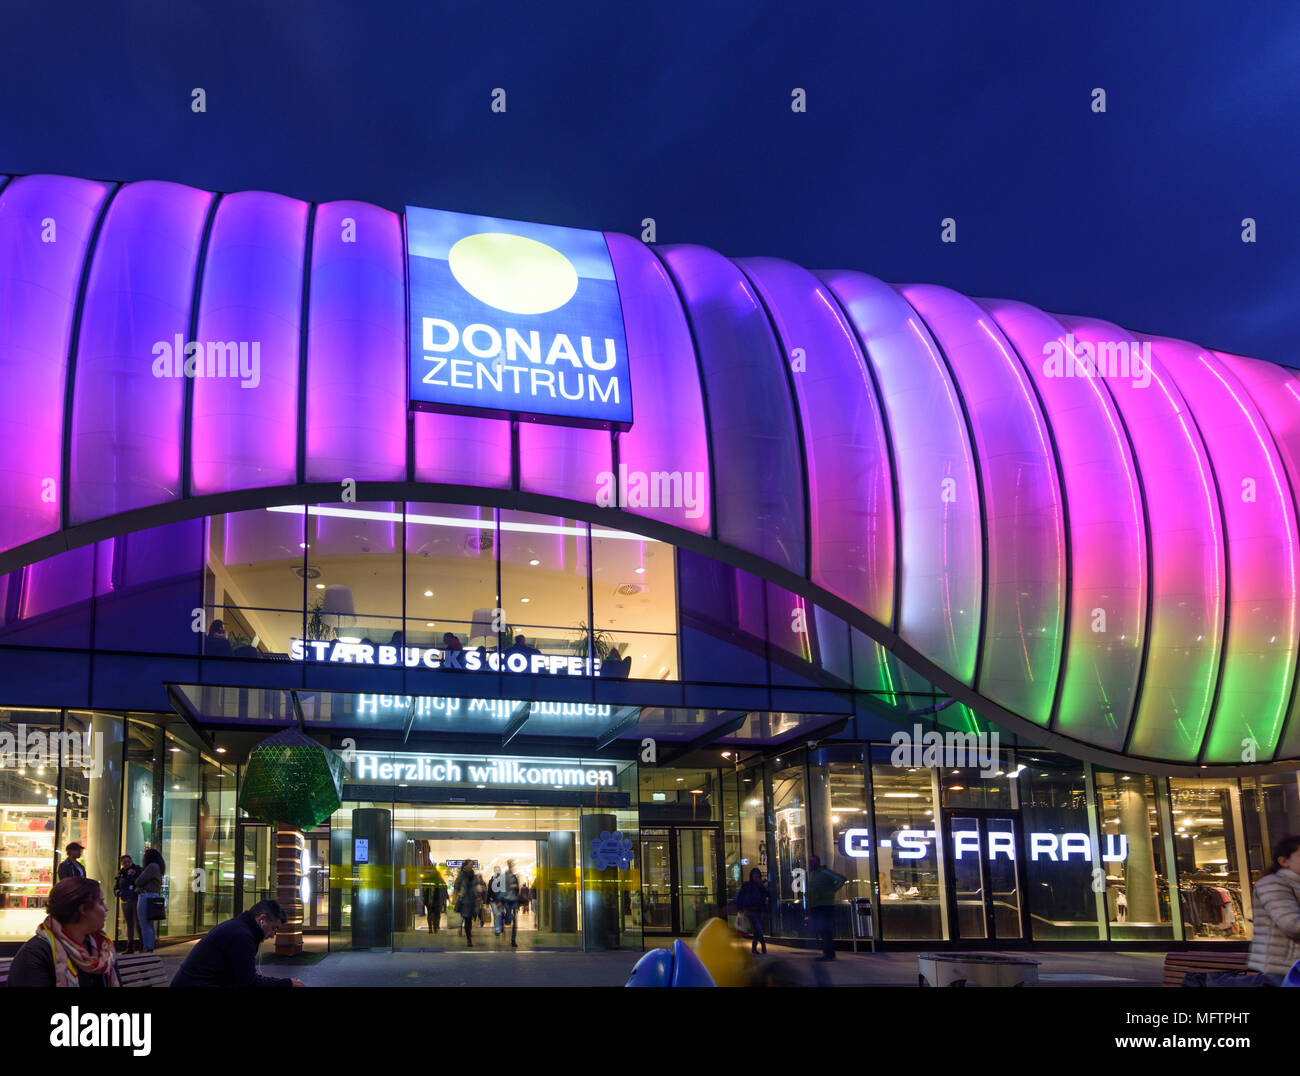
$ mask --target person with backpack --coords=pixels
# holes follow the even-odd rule
[[[810,859],[806,882],[806,904],[814,934],[821,939],[822,955],[817,961],[832,961],[836,958],[833,939],[834,927],[834,905],[836,892],[847,883],[848,878],[822,866],[819,856],[813,855]]]
[[[770,897],[767,885],[759,868],[753,868],[747,881],[741,886],[735,902],[739,911],[743,913],[751,934],[751,952],[758,955],[761,945],[762,955],[767,955],[763,918],[767,911],[770,903]]]

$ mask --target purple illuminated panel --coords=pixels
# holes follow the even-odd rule
[[[608,431],[573,428],[521,421],[519,430],[521,486],[522,491],[569,498],[590,504],[597,503],[601,489],[613,489],[611,435]],[[603,500],[606,507],[613,504],[613,500]]]
[[[977,480],[961,408],[948,372],[915,311],[890,287],[871,276],[849,271],[819,273],[843,307],[864,344],[880,390],[893,441],[901,527],[901,590],[897,631],[904,641],[964,683],[972,683],[980,622],[982,558]]]
[[[56,176],[35,176],[14,180],[0,192],[0,399],[7,401],[4,423],[0,423],[0,552],[57,531],[62,497],[62,424],[70,330],[87,240],[107,189],[104,184]]]
[[[1226,524],[1229,579],[1226,648],[1218,694],[1202,759],[1209,763],[1241,763],[1245,740],[1256,743],[1258,756],[1272,756],[1289,705],[1296,657],[1297,548],[1296,525],[1284,468],[1263,421],[1244,388],[1217,358],[1186,342],[1151,337],[1153,355],[1171,371],[1194,416],[1212,460]]]
[[[1254,359],[1212,351],[1213,356],[1223,365],[1225,376],[1232,384],[1241,386],[1236,395],[1249,394],[1249,406],[1257,409],[1269,432],[1265,437],[1266,446],[1276,451],[1283,467],[1281,482],[1286,495],[1283,499],[1294,511],[1296,490],[1300,490],[1300,382],[1294,370]],[[1293,699],[1284,720],[1274,758],[1293,759],[1300,755],[1300,693],[1292,686]],[[1288,638],[1292,647],[1296,645],[1296,615],[1293,607],[1287,614]],[[1231,483],[1220,474],[1220,484],[1225,493],[1225,499],[1233,494]],[[1262,762],[1270,758],[1261,742],[1257,758]],[[1217,714],[1210,744],[1213,751],[1218,719]],[[1235,599],[1235,576],[1232,592]],[[1277,580],[1279,586],[1287,580]],[[1287,531],[1293,539],[1294,531]]]
[[[403,251],[400,218],[373,205],[357,202],[335,202],[319,205],[315,220],[310,282],[308,358],[306,394],[306,480],[336,482],[349,478],[365,481],[398,481],[405,477],[406,441],[406,350]]]
[[[1091,361],[1111,392],[1130,436],[1146,500],[1151,558],[1153,602],[1150,637],[1139,702],[1127,750],[1136,755],[1182,761],[1193,761],[1199,752],[1214,691],[1223,636],[1225,567],[1222,528],[1209,460],[1186,404],[1169,372],[1153,352],[1151,364],[1121,365],[1120,344],[1127,356],[1138,339],[1115,325],[1094,319],[1061,318],[1074,338],[1064,356],[1063,377]]]
[[[793,378],[808,458],[813,581],[887,625],[892,623],[895,545],[891,471],[882,417],[866,365],[846,319],[822,283],[804,268],[777,259],[759,258],[738,261],[758,290],[775,323],[783,352],[792,357]]]
[[[657,248],[680,288],[695,339],[702,371],[715,469],[718,538],[724,543],[765,558],[777,566],[802,575],[806,569],[805,505],[799,441],[787,375],[767,317],[742,273],[726,258],[707,248],[683,245]]]
[[[980,304],[991,314],[1020,356],[1042,399],[1061,460],[1068,509],[1071,559],[1069,645],[1054,728],[1067,735],[1115,750],[1122,749],[1134,705],[1141,660],[1147,589],[1144,517],[1132,454],[1109,392],[1096,377],[1057,377],[1050,366],[1051,354],[1064,348],[1065,329],[1052,317],[1025,303],[983,299]]]
[[[663,521],[696,533],[709,534],[711,523],[708,446],[699,376],[690,333],[675,290],[663,266],[645,244],[622,234],[605,233],[622,303],[635,412],[633,428],[618,435],[619,459],[627,474],[668,475],[680,474],[683,487],[689,477],[692,495],[679,506],[629,505],[625,511]]]
[[[74,377],[73,425],[71,439],[71,522],[80,523],[177,499],[180,495],[181,433],[184,392],[184,352],[188,341],[196,264],[211,194],[188,187],[154,181],[129,184],[118,193],[108,210],[93,256],[80,330]]]
[[[924,319],[948,359],[970,419],[984,491],[988,581],[983,650],[978,685],[981,694],[1044,726],[1049,721],[1061,656],[1065,567],[1062,502],[1052,449],[1042,415],[1024,371],[990,316],[964,295],[933,285],[911,285],[899,290]]]
[[[204,349],[208,375],[194,380],[191,455],[193,493],[199,495],[296,482],[300,332],[307,203],[264,192],[244,192],[224,197],[216,211],[204,266],[197,336]],[[224,360],[224,377],[218,360]]]
[[[511,478],[510,425],[507,421],[420,411],[412,412],[414,428],[415,481],[496,488],[509,487]]]

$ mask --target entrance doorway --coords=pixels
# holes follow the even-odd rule
[[[952,880],[949,899],[954,940],[1023,941],[1027,936],[1021,865],[1024,855],[1017,819],[1012,815],[962,809],[947,817],[945,849],[948,875]]]
[[[642,903],[644,911],[644,931],[647,936],[673,936],[692,935],[726,903],[723,893],[720,826],[669,825],[658,827],[643,827],[641,831]]]

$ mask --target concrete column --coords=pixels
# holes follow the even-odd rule
[[[1145,778],[1136,777],[1131,782],[1123,782],[1118,794],[1118,807],[1120,831],[1128,837],[1128,855],[1124,871],[1129,920],[1139,922],[1157,922],[1159,918],[1154,859],[1151,837],[1150,805],[1145,794]]]

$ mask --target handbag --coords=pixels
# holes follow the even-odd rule
[[[160,895],[154,895],[147,898],[145,909],[146,913],[146,918],[151,921],[161,920],[166,917],[166,899]]]
[[[736,927],[737,932],[744,934],[749,932],[749,924],[748,919],[744,911],[737,912]]]

